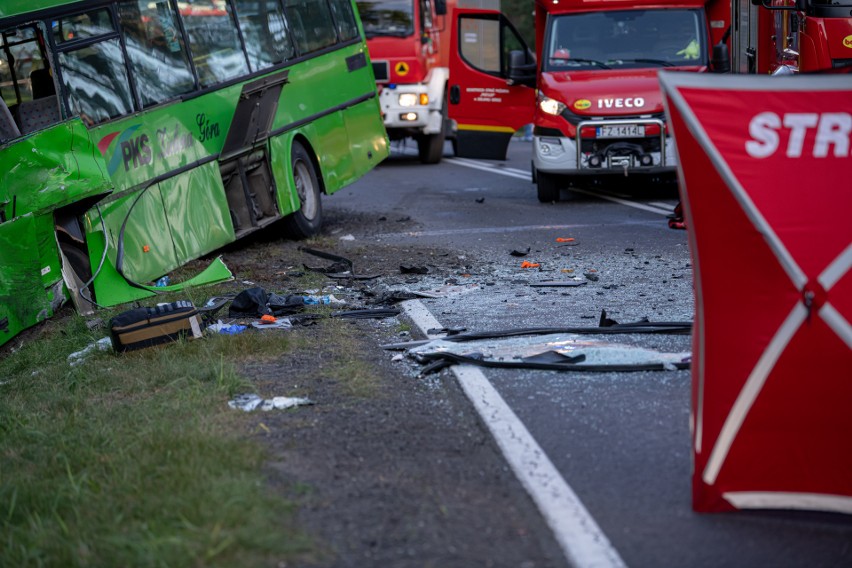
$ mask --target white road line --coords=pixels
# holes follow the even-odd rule
[[[445,161],[453,164],[488,172],[529,181],[531,180],[531,174],[512,168],[500,168],[473,160],[469,160],[458,158],[446,158]],[[571,188],[571,191],[610,201],[642,210],[662,215],[669,215],[672,209],[664,209],[636,202],[619,197],[598,192],[592,192],[576,188]]]
[[[575,568],[608,568],[625,567],[624,562],[571,488],[565,481],[543,450],[479,368],[469,365],[453,365],[451,369],[465,393],[494,437],[513,471],[538,507],[569,562]],[[428,329],[443,327],[419,300],[402,301],[404,311],[425,334]]]
[[[510,168],[499,168],[489,164],[472,160],[468,160],[456,158],[446,158],[445,161],[449,163],[483,171],[494,173],[527,181],[531,181],[531,176],[529,172],[524,172]]]
[[[576,188],[571,188],[572,191],[610,201],[631,207],[662,215],[669,215],[672,211],[661,209],[644,204],[613,196],[604,194],[599,192],[593,192]]]
[[[648,204],[653,206],[658,207],[665,209],[673,210],[676,205],[676,202],[671,203],[656,201],[658,202],[648,202]]]

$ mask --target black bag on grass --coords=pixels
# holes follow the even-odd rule
[[[117,315],[110,320],[110,332],[113,349],[119,352],[129,351],[173,341],[185,336],[192,338],[201,337],[202,321],[195,306],[189,301],[179,301],[152,307],[137,308]]]

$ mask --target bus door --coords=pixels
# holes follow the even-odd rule
[[[458,10],[454,12],[450,56],[449,116],[457,122],[456,155],[460,157],[504,160],[509,142],[513,134],[524,125],[532,122],[535,102],[535,58],[511,23],[499,12],[487,10]]]

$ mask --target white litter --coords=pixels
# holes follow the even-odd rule
[[[86,348],[68,355],[67,359],[71,367],[74,367],[84,362],[85,359],[92,353],[98,351],[105,351],[112,348],[111,337],[106,337],[90,344]]]
[[[239,409],[249,413],[259,408],[264,411],[276,409],[281,410],[299,406],[312,405],[315,403],[306,398],[277,396],[270,399],[264,399],[255,394],[242,394],[237,396],[227,404],[233,409]]]

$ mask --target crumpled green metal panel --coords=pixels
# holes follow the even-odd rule
[[[99,208],[109,236],[109,257],[114,267],[118,262],[119,240],[123,250],[122,273],[135,282],[142,284],[153,281],[185,263],[234,241],[235,237],[228,211],[228,206],[217,163],[212,162],[143,189],[108,199]],[[97,210],[90,210],[87,215],[87,232],[100,232],[100,218]]]
[[[45,290],[43,284],[34,215],[30,213],[0,225],[0,295],[0,346],[23,330],[53,315],[53,293]]]
[[[219,248],[234,241],[235,237],[232,222],[228,213],[228,205],[217,163],[213,162],[199,167],[163,182],[159,184],[168,221],[173,230],[171,234],[178,263],[182,264]]]
[[[14,141],[0,151],[0,170],[5,173],[0,179],[0,200],[9,201],[3,205],[8,220],[14,215],[19,216],[29,213],[46,213],[97,194],[112,192],[113,185],[108,176],[104,162],[80,119],[73,119]]]

